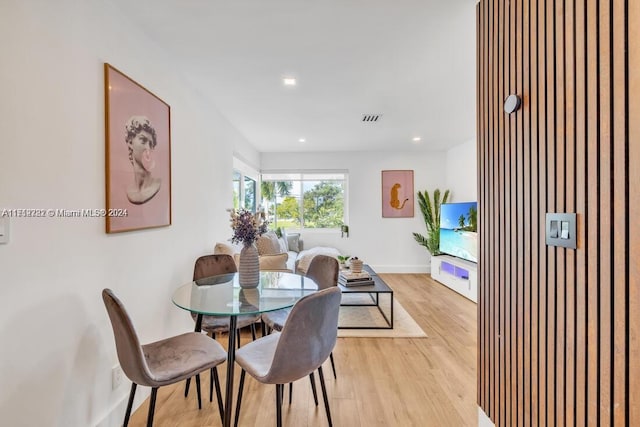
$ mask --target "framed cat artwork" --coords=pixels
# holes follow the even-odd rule
[[[405,218],[414,217],[414,170],[382,170],[382,218]]]

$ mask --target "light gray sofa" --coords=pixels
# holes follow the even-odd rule
[[[287,270],[301,274],[305,274],[312,258],[316,255],[321,254],[336,257],[341,254],[337,249],[329,247],[314,247],[303,251],[303,244],[299,234],[288,233],[279,239],[274,232],[268,232],[261,236],[256,242],[259,255],[260,267],[261,270]],[[228,243],[224,243],[218,242],[214,248],[214,254],[228,254],[234,257],[237,265],[239,262],[239,257],[241,246]]]

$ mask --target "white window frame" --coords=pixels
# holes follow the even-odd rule
[[[348,170],[306,170],[265,170],[261,171],[260,182],[263,182],[263,176],[267,176],[280,175],[275,180],[285,181],[289,180],[296,181],[317,181],[322,179],[313,178],[314,175],[343,175],[344,183],[343,212],[343,224],[349,224],[349,174]],[[340,232],[341,227],[325,228],[306,228],[303,226],[290,230],[292,231],[308,233],[315,233],[319,234]],[[299,199],[301,213],[303,210],[304,192]],[[304,175],[312,177],[309,179],[304,179]],[[267,181],[272,181],[275,179],[267,179]],[[301,178],[296,178],[297,175]]]
[[[252,179],[255,183],[255,205],[253,211],[254,212],[259,209],[261,197],[260,190],[260,175],[259,171],[236,157],[233,157],[233,172],[238,172],[240,175],[240,185],[239,194],[240,208],[244,208],[245,192],[245,177]]]

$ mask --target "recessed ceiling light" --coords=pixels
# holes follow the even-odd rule
[[[283,84],[286,86],[295,86],[297,83],[296,78],[290,77],[284,77],[283,80]]]
[[[301,144],[302,143],[306,142],[306,139],[305,138],[301,138],[298,140]]]
[[[413,137],[412,140],[414,142],[419,142],[421,141],[421,137]]]

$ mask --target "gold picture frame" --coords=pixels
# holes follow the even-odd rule
[[[105,126],[106,144],[105,159],[106,181],[106,233],[115,233],[167,226],[171,224],[171,141],[170,106],[154,94],[106,62],[104,66],[105,80]]]

